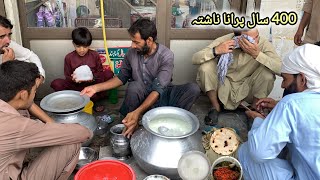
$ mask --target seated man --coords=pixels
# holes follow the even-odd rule
[[[198,97],[200,93],[199,87],[193,83],[175,86],[171,84],[173,72],[174,60],[174,55],[172,51],[163,45],[156,43],[157,37],[157,30],[155,24],[151,21],[147,19],[139,19],[128,29],[132,42],[131,47],[126,55],[125,55],[120,72],[117,76],[106,82],[87,87],[80,93],[91,96],[97,92],[118,87],[125,84],[129,81],[124,101],[120,110],[120,113],[126,117],[121,121],[125,124],[126,128],[124,135],[131,136],[138,124],[139,117],[148,110],[153,107],[166,106],[173,106],[182,108],[189,110],[194,102]]]
[[[64,61],[64,71],[65,79],[56,79],[51,83],[51,87],[56,91],[67,90],[71,90],[80,91],[87,86],[104,82],[112,78],[114,73],[110,70],[103,71],[103,67],[99,55],[99,53],[93,50],[89,49],[92,42],[92,36],[90,32],[87,28],[83,27],[78,27],[72,31],[72,40],[75,50],[67,54]],[[106,96],[106,92],[100,92],[96,94],[90,99],[94,102],[94,111],[100,112],[104,110],[104,106],[98,101],[102,99]],[[77,68],[85,68],[77,74],[76,71],[80,69]],[[77,75],[83,76],[85,77],[77,77]],[[84,70],[87,69],[87,71]]]
[[[4,17],[0,15],[0,49],[1,53],[0,58],[0,64],[4,62],[16,59],[17,60],[35,63],[37,66],[40,72],[41,76],[41,81],[43,81],[45,77],[45,72],[43,68],[40,60],[38,56],[34,53],[28,49],[21,46],[15,42],[11,41],[11,37],[12,31],[13,26],[9,20]],[[47,115],[42,109],[35,104],[33,103],[31,107],[27,110],[31,111],[29,112],[44,122],[54,122],[54,120]]]
[[[212,107],[205,119],[205,123],[208,125],[216,125],[218,120],[218,113],[221,111],[220,102],[222,103],[225,109],[232,110],[236,109],[243,100],[250,102],[254,105],[258,100],[258,99],[267,97],[273,88],[275,79],[275,75],[280,73],[281,60],[275,51],[271,43],[267,41],[267,39],[260,37],[257,29],[243,29],[243,30],[228,34],[215,40],[208,46],[204,49],[194,54],[192,62],[200,65],[197,77],[197,81],[201,88],[209,98],[212,105]]]
[[[0,180],[40,180],[57,179],[66,180],[77,164],[81,143],[89,139],[93,135],[88,129],[78,124],[67,124],[49,123],[45,124],[39,121],[35,121],[20,115],[17,110],[29,109],[33,102],[36,91],[40,83],[40,75],[37,66],[33,63],[24,62],[15,60],[6,62],[0,65],[0,131]],[[25,167],[23,164],[25,156],[28,150],[36,147],[45,147],[41,154],[37,157]]]
[[[238,156],[243,168],[245,179],[256,179],[277,180],[298,179],[303,180],[320,179],[320,110],[320,63],[319,59],[320,55],[320,47],[311,44],[307,44],[297,48],[288,56],[282,61],[281,74],[283,78],[282,87],[295,94],[286,95],[283,99],[278,102],[269,115],[264,119],[258,112],[246,112],[250,117],[255,118],[251,129],[248,135],[248,141],[239,147]],[[277,158],[285,146],[288,147],[289,153],[288,160]],[[271,107],[276,103],[271,101],[264,101],[271,104],[267,107]]]

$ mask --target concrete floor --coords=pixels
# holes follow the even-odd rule
[[[108,132],[110,127],[114,126],[113,125],[121,123],[121,117],[118,111],[124,99],[120,98],[116,104],[112,104],[107,101],[103,101],[106,108],[104,112],[100,113],[94,113],[94,116],[100,116],[104,114],[108,114],[112,116],[115,121],[109,125],[106,131],[106,135],[103,137],[98,136],[94,137],[93,143],[89,146],[99,152],[99,158],[110,157],[112,156],[110,145],[110,141],[109,138],[110,136]],[[243,110],[237,110],[233,111],[224,111],[219,115],[218,122],[218,127],[229,127],[234,128],[243,141],[247,141],[248,124],[249,124]],[[206,96],[202,95],[199,98],[192,107],[190,111],[199,119],[200,125],[200,130],[208,130],[213,128],[204,124],[204,118],[207,114],[211,106],[209,101]],[[135,170],[137,180],[142,180],[148,175],[138,166],[133,157],[132,156],[129,160],[123,161],[129,165]],[[76,172],[69,178],[71,180]]]
[[[106,134],[102,137],[103,136],[94,136],[92,143],[88,146],[99,152],[99,158],[107,157],[111,157],[110,140],[109,129],[114,125],[121,123],[121,117],[118,111],[123,101],[123,98],[119,98],[117,104],[112,104],[107,100],[102,101],[106,108],[104,112],[97,113],[95,112],[92,114],[96,117],[106,114],[111,115],[114,121],[105,129]],[[239,110],[231,111],[224,111],[219,115],[218,122],[218,127],[229,127],[234,128],[242,140],[246,142],[247,138],[248,127],[250,126],[251,122],[248,121],[245,115],[243,110]],[[192,107],[190,111],[199,119],[200,125],[200,130],[210,130],[212,127],[204,125],[204,119],[208,112],[211,106],[209,100],[205,95],[201,95]],[[143,180],[147,175],[137,164],[134,159],[135,158],[131,158],[124,162],[130,165],[135,171],[137,180]],[[32,160],[41,150],[37,149],[32,152],[27,159]],[[68,180],[74,179],[74,175],[77,174],[75,170]]]

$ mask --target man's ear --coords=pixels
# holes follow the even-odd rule
[[[299,73],[301,77],[298,81],[299,81],[298,84],[300,87],[307,88],[307,80],[305,75],[303,74],[305,73]]]
[[[17,95],[20,94],[20,99],[24,101],[28,99],[29,97],[29,92],[26,90],[21,90],[20,93],[19,91]]]
[[[20,109],[22,106],[23,108],[23,106],[25,102],[28,98],[29,94],[27,90],[22,90],[20,91],[16,94],[12,100],[10,100],[12,103],[13,101],[16,107],[16,109]]]
[[[148,43],[152,43],[153,42],[153,38],[152,37],[148,37],[147,42]]]
[[[42,77],[41,75],[40,78],[38,78],[35,80],[36,86],[37,89],[43,81],[44,79],[43,75]]]

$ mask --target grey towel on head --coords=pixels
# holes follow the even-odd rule
[[[224,84],[224,80],[227,73],[228,68],[233,61],[233,54],[231,53],[227,53],[222,55],[221,56],[218,62],[217,69],[218,67],[217,71],[218,79],[221,84]],[[246,38],[249,42],[254,43],[254,39],[252,37],[242,34],[244,35],[233,37],[233,40],[235,40],[235,48],[239,48],[239,38],[242,37]]]

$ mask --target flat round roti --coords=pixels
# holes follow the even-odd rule
[[[233,130],[226,128],[221,128],[216,130],[215,130],[210,139],[210,145],[214,152],[215,152],[220,155],[229,155],[235,152],[237,149],[240,143],[240,142],[236,134]]]

